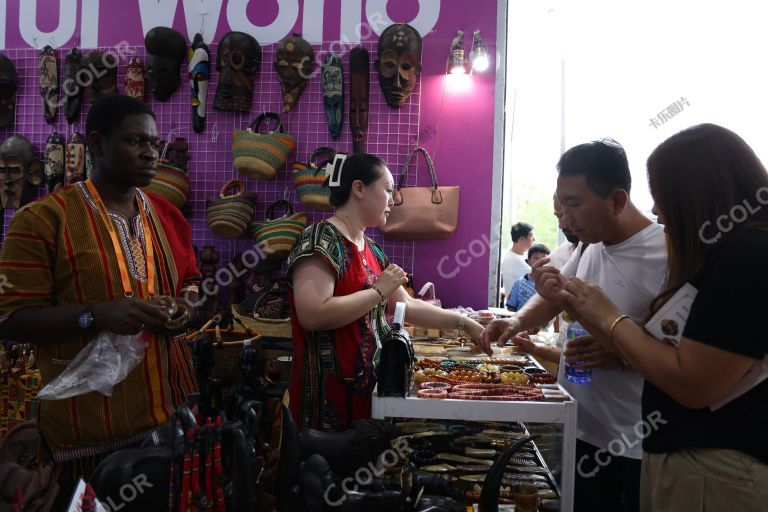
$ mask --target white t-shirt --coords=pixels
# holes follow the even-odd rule
[[[561,272],[566,277],[575,276],[583,280],[599,285],[620,311],[640,324],[649,312],[651,302],[662,290],[666,282],[667,262],[663,226],[653,223],[628,239],[618,244],[606,246],[602,243],[590,244],[582,255],[580,250],[576,251]],[[635,432],[635,425],[642,421],[641,398],[644,379],[634,371],[593,369],[591,382],[584,384],[571,383],[564,376],[565,362],[561,360],[558,381],[578,401],[577,438],[600,448],[608,450],[614,455],[638,459],[642,458],[642,441]],[[566,326],[561,326],[561,332],[565,332]]]
[[[519,255],[510,249],[506,254],[501,264],[503,286],[506,294],[509,294],[515,281],[519,278],[530,272],[530,267],[526,262],[524,256]]]
[[[549,254],[550,261],[549,265],[550,265],[561,270],[569,260],[574,252],[575,246],[573,243],[566,241]]]

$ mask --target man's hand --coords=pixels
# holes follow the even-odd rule
[[[530,274],[531,278],[535,281],[537,293],[544,299],[550,303],[562,309],[568,305],[561,293],[565,286],[566,280],[557,268],[546,265],[550,262],[550,258],[546,257],[539,260],[532,266],[532,270]]]
[[[605,369],[619,369],[623,367],[623,362],[621,358],[609,352],[591,336],[581,336],[567,341],[563,354],[567,363],[578,369],[600,368]]]
[[[122,335],[131,335],[136,334],[145,329],[161,329],[163,322],[170,320],[170,316],[166,313],[166,308],[158,304],[154,304],[144,299],[133,297],[128,297],[109,303],[97,304],[93,306],[94,321],[99,330],[107,330]]]
[[[509,319],[497,319],[490,322],[486,327],[483,333],[483,339],[485,344],[490,347],[490,346],[494,341],[500,346],[504,346],[508,340],[512,339],[516,334],[522,330],[519,325],[519,323],[514,317]]]

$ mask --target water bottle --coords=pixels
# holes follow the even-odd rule
[[[591,382],[592,369],[577,369],[566,363],[565,368],[565,377],[571,382],[578,384],[585,384]],[[569,341],[575,338],[590,335],[578,322],[568,324],[566,332],[566,346]]]

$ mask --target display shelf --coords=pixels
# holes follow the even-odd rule
[[[563,424],[562,464],[561,481],[559,482],[562,512],[572,512],[575,468],[577,402],[558,384],[559,389],[566,395],[567,400],[558,402],[542,402],[538,401],[524,402],[480,400],[433,399],[424,399],[414,396],[402,397],[379,397],[377,388],[373,391],[372,408],[372,416],[377,419],[396,418],[440,419],[454,420],[547,423]],[[539,366],[533,359],[532,364]]]

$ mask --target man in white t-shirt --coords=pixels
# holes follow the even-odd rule
[[[560,245],[549,255],[550,265],[561,270],[571,257],[579,243],[579,238],[568,226],[563,214],[562,207],[555,193],[553,200],[554,214],[558,221],[558,226],[567,240]]]
[[[561,272],[542,260],[532,268],[539,295],[535,296],[511,319],[493,321],[485,331],[486,342],[496,341],[501,344],[511,339],[526,350],[549,361],[559,361],[563,355],[560,348],[539,346],[517,333],[544,323],[568,307],[559,294],[566,278],[573,276],[598,284],[613,301],[632,318],[639,322],[648,314],[651,302],[663,288],[666,277],[666,254],[663,227],[646,218],[632,203],[629,197],[631,178],[625,153],[615,141],[605,140],[577,146],[564,153],[558,164],[557,196],[562,205],[565,221],[582,242],[590,244],[583,253],[577,249]],[[618,355],[607,352],[588,336],[576,342],[569,342],[565,352],[566,362],[583,361],[593,369],[591,383],[573,384],[560,376],[560,382],[578,401],[575,511],[611,510],[629,512],[639,510],[639,492],[641,444],[634,427],[641,421],[641,396],[643,379],[626,366]]]
[[[512,286],[517,279],[529,273],[531,269],[526,260],[528,250],[532,247],[535,242],[535,238],[533,232],[533,226],[526,223],[520,222],[513,225],[511,229],[512,246],[503,259],[501,266],[502,276],[502,283],[506,296],[510,293]]]

